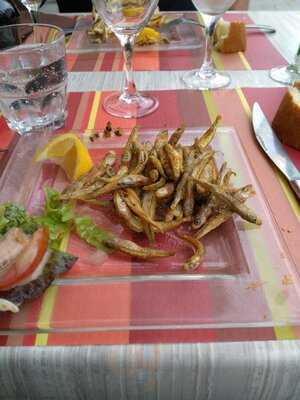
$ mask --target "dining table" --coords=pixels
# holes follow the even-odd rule
[[[255,186],[256,198],[253,203],[262,214],[263,224],[260,228],[236,221],[238,236],[224,229],[217,248],[210,255],[220,263],[220,269],[197,274],[171,273],[166,262],[157,273],[152,266],[137,265],[129,258],[121,259],[122,265],[95,267],[92,253],[70,271],[66,276],[56,280],[42,297],[26,304],[18,314],[0,316],[0,399],[60,400],[87,399],[170,399],[175,400],[214,399],[247,400],[300,398],[300,204],[285,178],[264,154],[256,141],[251,124],[252,105],[258,102],[271,124],[287,87],[270,79],[270,68],[294,62],[300,40],[300,11],[230,11],[223,17],[229,21],[240,20],[246,23],[271,25],[277,33],[247,32],[247,49],[244,53],[224,54],[213,51],[213,58],[216,68],[229,74],[232,80],[228,87],[211,91],[187,89],[182,79],[183,73],[201,66],[204,53],[203,31],[198,27],[186,27],[187,41],[136,49],[133,62],[138,90],[150,93],[159,100],[159,108],[152,114],[137,120],[112,117],[103,110],[102,104],[110,93],[121,89],[124,82],[124,64],[120,48],[105,48],[101,45],[89,46],[86,41],[86,28],[91,22],[91,15],[76,15],[76,27],[67,41],[68,93],[68,118],[59,133],[72,132],[88,135],[92,132],[102,132],[108,120],[126,131],[137,125],[147,133],[166,128],[172,130],[184,123],[189,132],[200,132],[211,124],[218,114],[222,117],[218,147],[243,181],[248,178]],[[27,175],[11,174],[17,160],[26,157],[19,140],[0,117],[0,147],[10,149],[1,159],[0,200],[17,199]],[[99,147],[115,148],[121,138],[99,139]],[[288,155],[300,170],[300,152],[286,146]],[[78,242],[70,240],[68,251],[80,252]],[[197,19],[197,13],[188,12],[188,17]]]

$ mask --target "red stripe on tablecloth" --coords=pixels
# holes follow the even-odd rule
[[[98,56],[98,52],[95,52],[91,53],[80,53],[77,58],[73,65],[72,71],[80,72],[89,71],[93,71]]]
[[[271,328],[239,328],[231,329],[224,329],[214,330],[210,329],[204,330],[198,330],[194,329],[188,330],[183,329],[181,330],[158,330],[136,331],[130,331],[130,343],[174,343],[187,343],[210,342],[217,331],[218,341],[222,342],[226,342],[258,340],[260,341],[265,340],[276,340],[273,329]]]
[[[51,346],[66,345],[86,345],[87,343],[90,345],[96,345],[98,344],[105,345],[129,344],[129,331],[117,331],[115,332],[99,332],[77,333],[50,333],[48,336],[48,340],[47,344]]]
[[[98,327],[106,327],[110,326],[116,328],[130,326],[131,283],[112,283],[110,284],[67,286],[59,286],[51,318],[50,326],[53,328],[67,327],[71,328]],[[84,322],[81,316],[84,315]],[[90,325],[86,327],[85,323]],[[99,301],[102,304],[99,306]]]
[[[180,124],[180,116],[178,113],[178,99],[176,91],[170,91],[168,95],[166,91],[151,91],[150,93],[158,99],[159,103],[159,107],[157,111],[139,120],[138,122],[141,127],[146,129],[157,128],[162,128],[167,127],[169,128],[177,126]]]
[[[8,336],[0,336],[0,347],[5,346],[6,346],[7,342]]]
[[[79,55],[80,54],[67,54],[66,56],[66,60],[67,70],[70,72],[72,72],[74,68],[74,66],[76,62]]]
[[[186,90],[177,92],[178,101],[180,113],[179,116],[180,123],[184,123],[189,127],[202,127],[209,126],[211,122],[209,116],[207,108],[203,97],[201,91]]]
[[[175,282],[163,283],[157,282],[154,284],[150,282],[141,284],[135,283],[131,283],[131,309],[130,314],[132,327],[137,326],[150,326],[157,325],[162,327],[166,325],[194,324],[205,321],[209,322],[216,311],[215,312],[209,281],[199,281],[197,282]],[[213,341],[217,339],[217,334],[216,330],[207,330],[204,338],[208,341]],[[176,335],[175,330],[173,337]]]
[[[160,52],[160,71],[177,70],[188,70],[200,67],[202,63],[203,59],[203,49],[193,49],[191,50],[187,49],[185,50],[163,51]]]
[[[80,103],[81,97],[80,93],[69,93],[68,98],[67,105],[67,109],[68,115],[66,120],[65,123],[64,129],[72,129],[74,122],[76,116],[78,112],[78,108]]]
[[[150,70],[156,71],[160,70],[160,62],[159,51],[150,51],[152,52],[146,51],[137,51],[134,53],[133,62],[133,67],[135,71],[152,71]]]
[[[4,312],[6,313],[1,313],[0,324],[0,330],[7,330],[10,325],[11,321],[13,317],[13,314],[8,312]]]
[[[4,116],[0,117],[0,147],[7,147],[10,143],[14,136],[14,134],[8,127],[3,117]]]
[[[106,52],[103,58],[101,69],[101,71],[112,71],[112,68],[115,56],[115,52]]]

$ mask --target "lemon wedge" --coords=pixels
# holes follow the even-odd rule
[[[59,165],[65,172],[70,181],[76,180],[81,176],[89,171],[92,167],[93,163],[87,148],[85,146],[75,134],[71,133],[67,133],[55,137],[46,144],[42,149],[38,149],[34,157],[34,161],[39,162],[50,160]]]
[[[161,37],[159,32],[154,29],[149,27],[145,27],[138,35],[136,40],[136,44],[141,45],[147,45],[159,43]]]

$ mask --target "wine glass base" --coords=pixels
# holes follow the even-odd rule
[[[154,97],[146,95],[143,95],[139,93],[129,97],[125,98],[127,100],[122,99],[124,98],[123,94],[116,93],[107,97],[104,102],[103,105],[104,110],[109,114],[117,117],[126,118],[139,118],[149,114],[153,112],[157,109],[159,104],[158,100]]]
[[[216,89],[228,86],[230,84],[231,80],[230,76],[226,73],[220,73],[216,71],[212,74],[205,74],[200,70],[195,70],[187,73],[182,78],[187,87],[194,89]]]
[[[278,67],[270,70],[270,76],[274,81],[288,85],[292,85],[296,80],[300,80],[300,75],[297,71],[292,69],[292,67]]]

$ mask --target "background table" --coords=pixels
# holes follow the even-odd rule
[[[298,340],[281,341],[264,341],[262,336],[260,342],[243,342],[242,335],[232,339],[242,343],[234,343],[146,344],[104,346],[56,347],[6,347],[0,349],[0,399],[78,399],[92,398],[125,399],[194,399],[198,398],[217,399],[272,399],[298,398],[300,394],[299,378],[300,374],[300,348]],[[250,16],[255,22],[273,25],[279,32],[269,39],[288,62],[292,61],[299,41],[299,32],[300,14],[293,12],[251,12]],[[123,79],[122,72],[70,72],[69,92],[78,92],[121,89]],[[137,72],[137,83],[141,89],[162,90],[180,90],[184,88],[180,78],[184,71],[152,71],[150,72]],[[273,88],[281,86],[270,80],[266,70],[254,71],[230,71],[233,80],[232,87]],[[289,334],[285,332],[284,338],[288,339]],[[156,342],[160,342],[160,338],[156,337]]]

